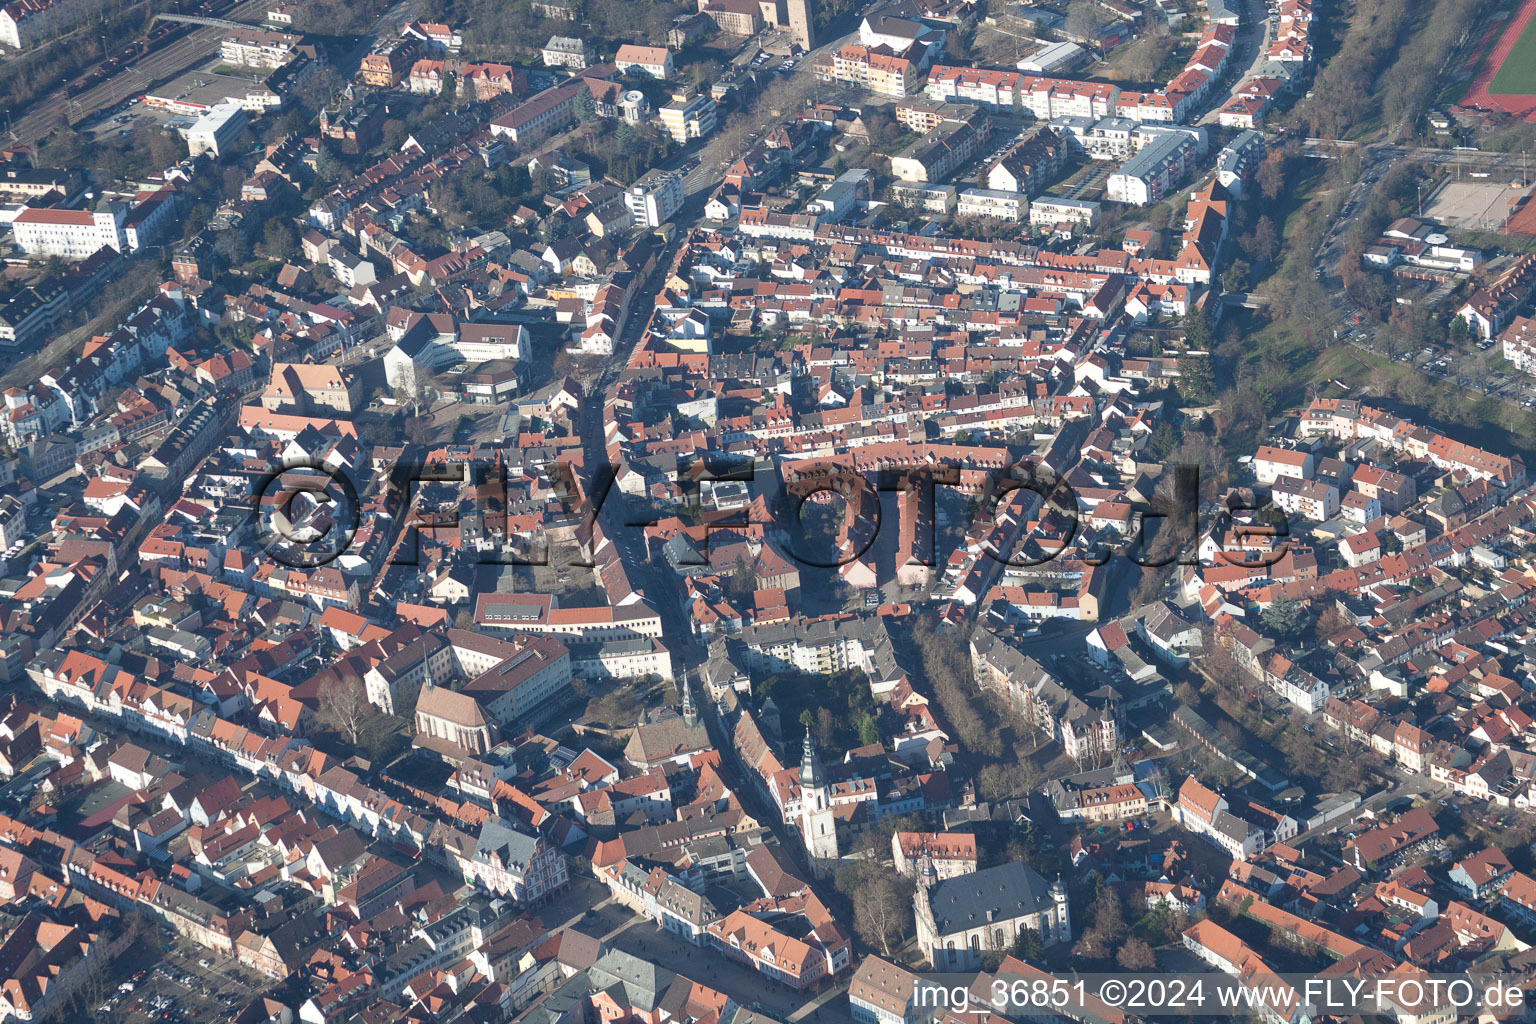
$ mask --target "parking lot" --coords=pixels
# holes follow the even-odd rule
[[[178,939],[162,945],[160,959],[156,964],[138,969],[120,983],[116,992],[97,1010],[105,1019],[130,1024],[154,1021],[170,1024],[189,1024],[217,1018],[231,1012],[271,987],[272,981],[242,966],[231,957],[221,956],[194,944]]]
[[[1512,370],[1483,373],[1474,370],[1468,365],[1476,352],[1488,353],[1498,345],[1496,340],[1468,342],[1469,352],[1460,353],[1433,345],[1423,345],[1416,350],[1392,352],[1379,341],[1377,327],[1359,313],[1346,309],[1348,316],[1336,331],[1339,340],[1369,352],[1389,357],[1396,362],[1410,365],[1424,374],[1442,379],[1468,390],[1515,403],[1525,408],[1536,408],[1536,377]]]
[[[174,131],[190,127],[197,118],[187,114],[178,114],[168,110],[147,105],[136,96],[132,96],[103,111],[96,117],[80,123],[78,128],[89,133],[99,141],[106,141],[114,137],[129,141],[139,132]]]
[[[764,70],[776,75],[786,75],[794,71],[799,65],[801,58],[797,56],[782,56],[760,49],[750,62],[750,67],[754,70]]]

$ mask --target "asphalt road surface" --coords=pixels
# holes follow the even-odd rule
[[[1231,97],[1233,90],[1244,81],[1255,75],[1266,59],[1266,49],[1269,42],[1269,24],[1263,0],[1250,0],[1246,14],[1238,30],[1237,41],[1249,58],[1249,65],[1241,71],[1229,77],[1208,102],[1207,112],[1196,123],[1200,125],[1212,125],[1219,122],[1219,111]]]

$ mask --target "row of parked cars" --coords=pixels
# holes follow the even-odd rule
[[[759,70],[776,60],[777,56],[764,50],[759,50],[751,62],[750,67],[755,70]],[[782,62],[772,69],[774,74],[786,74],[792,72],[798,65],[800,57],[794,56],[782,58]]]

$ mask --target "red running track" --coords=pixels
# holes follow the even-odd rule
[[[1489,86],[1517,41],[1536,12],[1536,0],[1526,0],[1503,31],[1494,47],[1484,60],[1471,85],[1458,106],[1481,111],[1506,113],[1536,123],[1536,95],[1496,94],[1489,93]]]

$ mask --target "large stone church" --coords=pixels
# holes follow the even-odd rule
[[[1023,929],[1035,929],[1044,945],[1070,941],[1071,929],[1068,895],[1059,878],[1054,884],[1048,883],[1035,871],[1019,861],[940,880],[926,858],[919,866],[919,882],[914,900],[918,941],[934,970],[978,970],[988,950],[1007,951]]]

